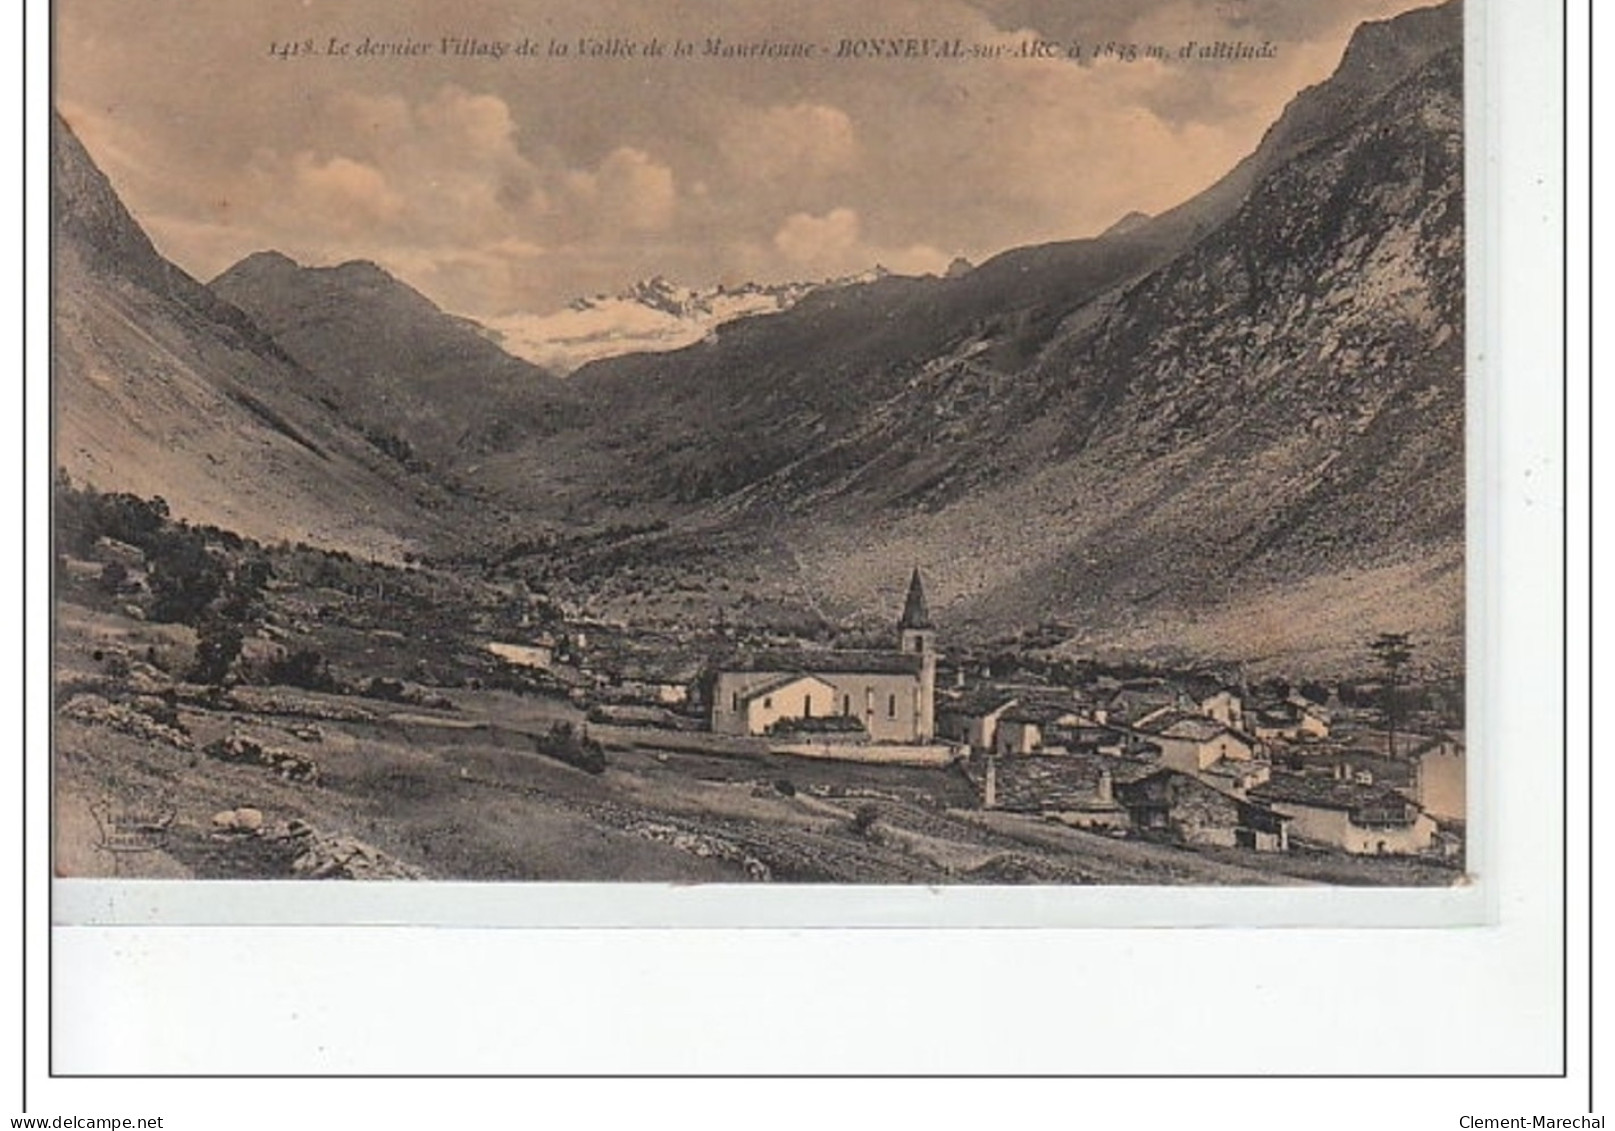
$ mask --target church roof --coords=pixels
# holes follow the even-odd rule
[[[928,630],[934,627],[930,618],[919,570],[915,567],[909,586],[902,616],[898,626],[900,630]]]
[[[881,651],[857,651],[814,649],[772,649],[765,651],[743,651],[728,658],[721,666],[722,670],[733,672],[765,673],[795,676],[817,674],[893,674],[919,676],[923,669],[923,660],[918,654]]]

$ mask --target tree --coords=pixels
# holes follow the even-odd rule
[[[201,538],[189,530],[173,530],[153,539],[146,551],[148,582],[154,598],[151,616],[154,621],[197,624],[220,592],[226,579],[226,570],[221,561],[209,553]]]
[[[1408,633],[1382,633],[1367,645],[1375,655],[1384,676],[1383,709],[1388,735],[1387,743],[1388,753],[1393,756],[1396,752],[1395,741],[1399,707],[1399,692],[1405,670],[1411,662],[1414,648]]]
[[[243,634],[239,626],[216,615],[206,615],[197,627],[196,660],[188,676],[193,682],[222,687],[243,647]]]

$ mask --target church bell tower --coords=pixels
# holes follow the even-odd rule
[[[908,655],[920,655],[922,661],[916,707],[915,730],[920,741],[930,741],[934,736],[936,657],[936,632],[930,617],[919,569],[914,568],[898,627],[901,651]]]
[[[899,625],[900,649],[905,653],[932,654],[935,649],[935,630],[930,618],[922,581],[918,568],[913,571]]]

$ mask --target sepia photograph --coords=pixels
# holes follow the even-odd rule
[[[1409,0],[839,0],[672,5],[648,0],[413,2],[60,0],[54,6],[50,194],[52,875],[63,880],[412,881],[748,885],[1462,888],[1476,883],[1466,675],[1467,400],[1464,3]]]

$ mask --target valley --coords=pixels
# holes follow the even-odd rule
[[[928,274],[805,275],[821,282],[679,286],[660,276],[546,319],[479,322],[453,313],[371,258],[309,264],[263,248],[201,283],[162,255],[64,118],[55,120],[53,324],[57,865],[60,875],[691,882],[1444,885],[1463,881],[1466,420],[1462,8],[1456,0],[1359,27],[1332,77],[1297,94],[1256,148],[1201,193],[1153,216],[1134,210],[1095,236],[1019,247]]]

